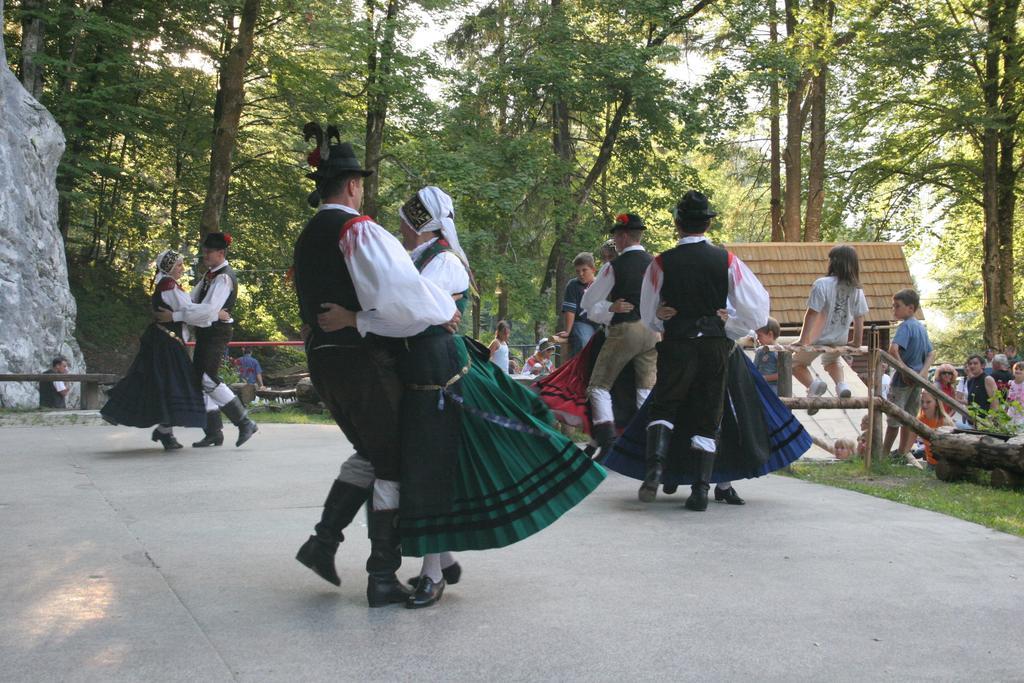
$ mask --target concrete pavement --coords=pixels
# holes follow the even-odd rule
[[[148,440],[148,431],[102,426],[0,427],[0,679],[7,681],[580,680],[1024,680],[1024,541],[974,524],[862,495],[775,476],[736,484],[748,506],[713,505],[705,514],[682,510],[683,492],[645,507],[635,499],[636,482],[613,475],[589,498],[543,533],[510,548],[462,555],[463,581],[448,589],[439,607],[417,611],[365,607],[365,526],[353,528],[339,554],[340,590],[319,579],[292,558],[314,523],[331,480],[351,448],[333,426],[265,425],[247,446],[165,453]],[[198,430],[179,430],[183,444],[198,436]]]

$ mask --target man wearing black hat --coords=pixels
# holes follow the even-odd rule
[[[294,280],[302,322],[309,331],[306,341],[307,363],[315,389],[356,451],[343,465],[326,498],[320,522],[295,557],[327,581],[340,586],[334,560],[345,529],[372,494],[368,529],[372,552],[366,564],[369,575],[367,597],[371,608],[406,601],[409,594],[395,576],[401,562],[397,523],[401,455],[398,424],[402,387],[397,371],[399,339],[450,321],[457,311],[451,296],[422,279],[397,239],[367,217],[359,217],[363,178],[371,173],[362,169],[350,143],[322,146],[313,156],[318,168],[307,176],[317,182],[318,211],[299,235],[294,252]],[[354,326],[325,329],[317,321],[324,308],[335,312],[341,308],[356,312]]]
[[[191,292],[193,302],[204,306],[196,311],[157,312],[155,317],[166,322],[166,317],[176,322],[185,322],[195,325],[196,344],[193,355],[193,366],[204,393],[207,413],[207,422],[204,439],[191,444],[195,447],[221,446],[223,442],[221,411],[239,428],[236,446],[240,446],[252,437],[258,430],[257,424],[250,419],[241,401],[219,377],[219,371],[233,332],[233,319],[220,320],[221,308],[230,314],[237,299],[237,276],[226,259],[226,251],[231,243],[231,235],[222,232],[208,233],[202,244],[203,263],[208,269],[204,276]]]
[[[734,345],[726,333],[726,323],[719,313],[728,310],[729,324],[745,331],[761,328],[767,321],[769,297],[754,275],[735,255],[709,243],[705,233],[716,213],[711,210],[706,195],[689,190],[677,204],[672,214],[680,238],[677,246],[657,256],[644,278],[639,312],[645,325],[654,332],[663,332],[663,339],[658,346],[657,379],[650,405],[647,439],[645,479],[637,495],[642,502],[654,501],[676,424],[685,425],[698,475],[685,507],[699,512],[706,509],[725,397],[727,360]]]
[[[636,382],[636,403],[638,407],[645,401],[655,383],[658,336],[641,322],[639,308],[641,289],[644,275],[653,257],[639,244],[645,225],[637,215],[628,213],[617,216],[611,230],[618,253],[617,257],[604,265],[593,282],[583,295],[580,305],[584,310],[595,311],[610,300],[612,316],[606,340],[595,362],[588,389],[592,414],[592,435],[605,456],[615,438],[614,417],[610,390],[619,374],[627,365],[632,364]]]

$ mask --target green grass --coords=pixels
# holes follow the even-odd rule
[[[804,480],[851,490],[909,505],[942,513],[1004,532],[1024,537],[1024,492],[995,489],[987,485],[987,472],[978,472],[976,481],[951,483],[939,481],[932,472],[925,472],[903,465],[884,462],[875,464],[870,472],[866,472],[862,461],[852,460],[847,462],[835,463],[797,462],[791,468],[790,475]]]
[[[327,414],[310,414],[294,408],[289,408],[279,411],[270,411],[260,410],[250,413],[252,419],[258,423],[265,424],[317,424],[334,425],[335,423],[331,417]]]

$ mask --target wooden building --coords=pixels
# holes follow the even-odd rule
[[[771,297],[771,316],[781,323],[784,335],[793,336],[799,334],[806,308],[807,300],[813,282],[827,273],[829,251],[838,243],[811,242],[807,243],[768,242],[728,244],[724,246],[745,262],[765,286]],[[887,348],[890,340],[890,328],[894,326],[891,309],[892,295],[899,290],[914,286],[901,243],[873,242],[869,243],[841,243],[854,247],[858,253],[861,282],[869,308],[865,321],[865,335],[864,344],[868,343],[867,331],[875,324],[880,332],[882,348]],[[862,355],[855,364],[856,372],[863,374],[864,368],[859,367],[867,358]]]

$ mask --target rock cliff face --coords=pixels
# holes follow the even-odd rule
[[[40,372],[48,368],[52,358],[60,353],[69,359],[71,372],[85,372],[84,360],[74,337],[76,305],[69,288],[67,266],[62,238],[57,229],[57,192],[55,182],[57,166],[64,149],[63,133],[49,112],[25,90],[8,66],[1,32],[0,34],[0,109],[0,373]],[[0,382],[0,407],[26,407],[38,405],[38,393],[35,384]],[[73,384],[69,405],[77,407],[78,386]],[[0,27],[2,23],[4,0],[0,0]]]

